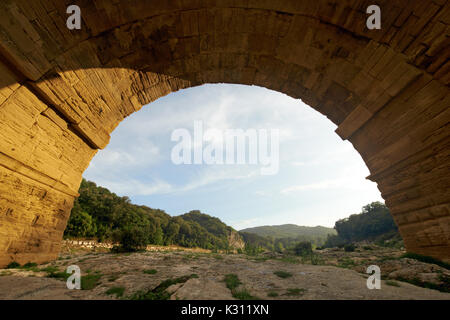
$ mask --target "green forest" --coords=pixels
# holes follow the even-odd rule
[[[263,226],[248,228],[240,230],[240,232],[254,233],[262,236],[266,236],[276,238],[295,238],[302,235],[305,239],[310,238],[319,241],[325,240],[328,234],[336,234],[336,230],[332,228],[329,228],[321,226],[310,227],[306,226],[301,226],[293,224],[282,224],[284,225]]]
[[[295,248],[299,243],[311,243],[312,247],[334,247],[365,240],[370,241],[377,241],[394,237],[399,237],[397,228],[387,207],[379,202],[374,202],[363,207],[362,212],[337,221],[333,229],[322,227],[307,227],[290,224],[277,226],[265,226],[245,229],[237,233],[232,227],[228,226],[219,219],[196,210],[177,216],[171,216],[162,210],[139,205],[132,204],[128,197],[121,197],[94,183],[83,179],[79,191],[80,196],[76,199],[64,235],[66,239],[75,238],[95,239],[100,242],[107,241],[119,243],[121,250],[130,251],[142,249],[148,244],[161,245],[177,245],[185,247],[196,247],[214,250],[230,250],[229,236],[234,232],[244,241],[246,252],[276,251],[281,252]]]
[[[120,197],[105,188],[98,186],[94,183],[83,179],[79,191],[80,196],[75,201],[65,232],[65,238],[82,238],[95,239],[99,241],[111,241],[120,243],[125,251],[142,247],[148,244],[163,245],[177,245],[187,247],[195,247],[224,250],[228,250],[228,236],[234,230],[218,219],[197,211],[192,211],[183,215],[172,217],[162,210],[131,204],[129,197]]]
[[[343,247],[356,242],[365,241],[374,243],[384,246],[402,246],[402,241],[396,225],[386,205],[380,202],[372,202],[362,208],[362,212],[357,214],[353,214],[346,218],[336,221],[333,229],[319,226],[315,227],[308,227],[289,224],[276,226],[265,226],[246,229],[239,231],[244,240],[249,251],[261,251],[265,250],[283,252],[287,250],[292,251],[298,244],[307,242],[311,243],[312,247],[320,249],[324,247]]]
[[[319,226],[314,227],[300,226],[292,224],[283,224],[285,225],[267,226],[262,226],[240,230],[240,233],[247,244],[268,250],[282,252],[286,249],[294,248],[298,242],[310,242],[313,247],[322,246],[325,242],[328,235],[335,235],[337,230],[330,228]]]
[[[401,239],[397,227],[389,210],[386,205],[380,202],[372,202],[362,208],[362,212],[358,214],[353,214],[346,218],[336,221],[334,228],[337,232],[337,235],[329,235],[324,247],[331,247],[342,246],[346,244],[362,241],[376,242],[379,244],[383,244],[386,240],[395,239]]]

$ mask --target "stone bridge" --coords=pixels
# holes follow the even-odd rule
[[[343,139],[348,139],[363,158],[371,173],[369,179],[376,182],[398,226],[407,250],[450,261],[450,159],[449,118],[450,50],[449,46],[450,2],[446,0],[109,0],[1,0],[0,9],[0,267],[14,260],[20,263],[49,261],[57,257],[63,233],[84,171],[97,151],[107,145],[112,131],[127,116],[160,97],[180,89],[210,83],[230,83],[263,86],[302,100],[338,126],[336,133]],[[81,9],[81,30],[66,28],[67,7],[76,3]],[[381,9],[381,29],[368,30],[366,7],[376,3]]]

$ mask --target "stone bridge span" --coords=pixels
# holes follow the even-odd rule
[[[450,78],[449,45],[450,3],[446,0],[183,0],[69,0],[3,0],[0,4],[0,267],[14,260],[21,263],[47,261],[57,257],[63,233],[84,171],[97,151],[108,144],[111,133],[120,121],[146,104],[177,90],[207,83],[232,83],[262,86],[301,99],[336,124],[338,136],[350,141],[363,158],[371,173],[368,178],[376,182],[398,226],[408,250],[446,260],[450,260],[450,150],[449,127],[450,111],[449,86]],[[373,4],[380,5],[382,19],[381,30],[368,30],[366,8]],[[67,7],[76,3],[81,9],[81,30],[70,30],[66,27]]]

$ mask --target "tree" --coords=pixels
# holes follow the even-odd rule
[[[325,246],[329,247],[357,241],[368,240],[373,240],[381,235],[389,233],[395,234],[399,233],[397,227],[387,207],[383,204],[379,202],[372,202],[362,208],[362,212],[358,214],[353,214],[346,218],[336,221],[335,226],[338,236],[332,236],[328,238]]]
[[[134,226],[127,226],[121,230],[117,230],[114,234],[115,241],[119,243],[119,251],[123,251],[128,252],[136,251],[144,249],[148,243],[148,238],[144,229]]]
[[[312,254],[312,247],[311,242],[300,242],[296,244],[294,248],[294,252],[296,255],[304,257]]]
[[[83,211],[77,210],[70,216],[65,232],[65,235],[69,237],[80,237],[87,238],[94,237],[96,233],[97,229],[95,224],[91,216],[87,213]]]
[[[163,239],[164,237],[163,232],[160,226],[157,226],[156,229],[154,236],[151,243],[158,245],[162,245],[163,243]]]
[[[180,226],[177,222],[173,221],[171,221],[168,225],[165,233],[166,235],[165,244],[168,245],[174,244],[176,238],[177,238],[179,230],[180,230]]]
[[[328,235],[327,239],[324,245],[325,248],[338,247],[342,246],[347,242],[338,235]]]
[[[284,250],[284,248],[282,242],[276,242],[275,247],[275,251],[280,252],[278,253],[282,253]]]

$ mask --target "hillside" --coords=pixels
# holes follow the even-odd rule
[[[285,225],[263,226],[257,227],[240,230],[240,232],[253,233],[265,237],[273,237],[274,239],[287,238],[295,238],[302,237],[314,239],[317,238],[326,238],[328,234],[336,234],[336,230],[329,228],[321,226],[311,227],[304,226],[300,226],[293,224],[283,224]]]
[[[231,227],[222,222],[219,218],[204,214],[197,210],[194,210],[180,216],[180,217],[187,221],[195,222],[207,230],[207,231],[216,236],[228,239],[228,244],[231,248],[242,249],[245,247],[245,243],[239,233]]]
[[[80,196],[75,202],[64,234],[66,238],[89,238],[101,241],[111,241],[142,246],[149,244],[164,245],[177,245],[187,247],[198,247],[208,249],[217,249],[224,250],[234,248],[241,248],[243,245],[240,237],[236,238],[237,233],[219,219],[197,211],[192,211],[183,215],[173,217],[162,210],[132,204],[128,197],[120,197],[105,188],[98,186],[94,183],[83,179],[79,189]]]
[[[228,236],[233,229],[232,227],[228,226],[219,219],[220,218],[209,216],[211,215],[204,214],[197,210],[194,210],[179,216],[186,221],[196,222],[204,228],[209,232],[217,236]]]
[[[312,227],[300,226],[292,224],[284,224],[286,225],[267,226],[263,226],[251,228],[247,228],[239,231],[239,233],[242,237],[247,245],[254,248],[259,248],[265,250],[274,250],[280,252],[294,247],[299,242],[310,242],[317,247],[323,245],[327,239],[328,235],[336,235],[336,231],[333,229],[320,226]]]
[[[362,212],[358,214],[353,214],[346,218],[336,221],[334,229],[337,231],[337,235],[333,235],[328,238],[325,244],[326,247],[340,246],[351,243],[364,241],[369,242],[374,242],[380,245],[395,245],[402,246],[403,242],[399,233],[397,227],[389,210],[386,205],[380,202],[372,202],[362,208]]]

